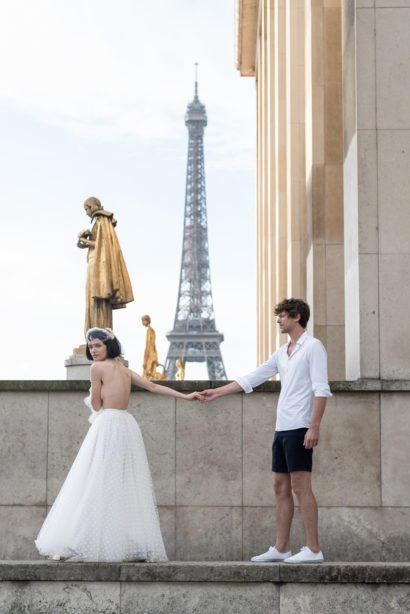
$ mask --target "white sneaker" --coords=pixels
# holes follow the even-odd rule
[[[315,553],[305,546],[301,548],[299,553],[285,559],[284,562],[287,563],[301,564],[308,563],[320,563],[324,562],[323,553],[320,551],[317,553]]]
[[[271,546],[268,551],[260,555],[255,556],[251,558],[251,562],[282,562],[291,556],[291,551],[286,553],[282,553],[275,548]]]

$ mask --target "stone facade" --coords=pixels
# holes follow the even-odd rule
[[[410,36],[410,2],[383,0],[237,0],[237,67],[243,76],[254,76],[256,83],[257,126],[257,197],[258,363],[264,360],[285,340],[278,334],[273,315],[274,305],[287,295],[299,296],[307,299],[312,308],[310,331],[324,342],[328,352],[330,378],[338,380],[364,378],[405,379],[410,377],[408,354],[410,331],[392,319],[392,313],[410,298],[410,211],[408,205],[410,194],[409,158],[410,154]]]
[[[346,187],[345,210],[345,228],[351,237],[345,247],[346,309],[346,355],[347,377],[379,377],[387,379],[408,378],[410,371],[408,356],[409,330],[402,330],[398,322],[392,323],[392,312],[410,297],[408,280],[410,275],[410,216],[408,204],[410,193],[409,161],[410,127],[410,72],[408,66],[410,43],[408,33],[410,25],[410,2],[368,1],[353,2],[344,0],[343,11],[344,113],[344,183]]]
[[[270,452],[274,428],[279,382],[268,382],[251,395],[232,395],[203,406],[135,390],[131,395],[130,410],[141,426],[152,472],[166,548],[170,560],[241,561],[265,550],[274,540],[275,514]],[[321,441],[314,454],[314,488],[318,498],[321,544],[327,561],[404,561],[410,558],[410,500],[407,469],[410,463],[410,452],[407,444],[410,433],[410,383],[369,380],[350,383],[332,383],[333,397],[329,400],[322,426]],[[88,411],[82,402],[89,384],[83,382],[0,382],[0,418],[3,427],[0,436],[0,559],[39,559],[33,541],[73,461],[88,428]],[[303,528],[297,509],[292,537],[292,549],[297,551],[304,542]],[[205,388],[219,383],[199,382],[166,383],[183,391]]]

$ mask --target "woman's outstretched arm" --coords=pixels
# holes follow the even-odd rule
[[[180,398],[187,400],[195,400],[195,393],[187,394],[183,394],[169,387],[156,384],[154,382],[145,379],[130,369],[131,376],[131,380],[132,384],[136,385],[153,393],[175,397]]]

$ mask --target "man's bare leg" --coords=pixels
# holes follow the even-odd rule
[[[318,540],[318,512],[317,503],[312,490],[311,481],[311,473],[307,471],[297,471],[290,474],[291,486],[298,499],[306,535],[306,545],[312,552],[316,553],[320,551]]]
[[[294,503],[292,493],[291,478],[289,473],[274,473],[274,490],[276,497],[276,541],[275,546],[278,551],[284,553],[289,552],[290,548],[290,530],[294,512]]]

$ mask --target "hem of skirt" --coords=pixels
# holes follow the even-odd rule
[[[124,558],[118,558],[112,559],[102,558],[90,559],[75,551],[70,548],[62,549],[61,552],[55,552],[48,549],[41,548],[35,539],[35,545],[41,556],[49,557],[52,556],[59,556],[63,560],[69,562],[80,562],[103,563],[101,562],[110,563],[120,563],[143,562],[150,563],[167,562],[168,560],[167,556],[161,557],[140,557],[137,555]]]

